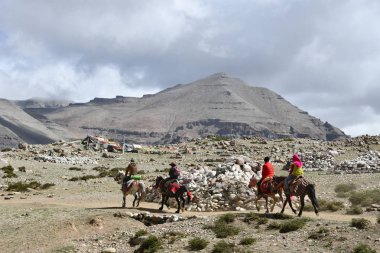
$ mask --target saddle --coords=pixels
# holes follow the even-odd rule
[[[264,179],[263,179],[260,186],[260,189],[262,193],[267,194],[272,193],[272,192],[274,189],[273,185],[274,181],[272,177],[268,177]]]
[[[298,176],[292,180],[289,184],[289,189],[291,193],[293,193],[297,192],[299,185],[303,183],[305,180],[303,176]]]
[[[164,185],[162,187],[162,192],[165,193],[169,193],[169,191],[173,193],[173,194],[179,189],[181,185],[179,183],[177,179],[171,179],[164,183]]]

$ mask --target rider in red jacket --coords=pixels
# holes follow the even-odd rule
[[[262,178],[259,180],[258,185],[258,191],[261,192],[261,183],[267,178],[272,178],[274,175],[274,169],[273,165],[269,162],[270,158],[269,157],[265,157],[264,160],[264,165],[262,167]]]

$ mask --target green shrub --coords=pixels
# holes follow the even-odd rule
[[[360,244],[356,247],[354,248],[353,253],[376,253],[376,250],[371,248],[371,247],[365,244],[362,243]]]
[[[255,243],[256,242],[256,238],[248,237],[244,237],[246,238],[242,238],[240,242],[241,245],[250,245]]]
[[[68,180],[71,181],[79,181],[81,180],[86,181],[90,179],[94,179],[98,178],[98,176],[90,175],[85,175],[81,177],[74,177]]]
[[[70,167],[69,170],[76,171],[82,171],[82,168],[76,167]]]
[[[344,184],[340,184],[336,185],[335,189],[333,190],[337,193],[343,192],[345,193],[355,190],[357,188],[355,184],[354,184],[342,183]]]
[[[293,216],[291,215],[286,214],[282,213],[273,213],[270,218],[282,220],[291,219],[293,219]]]
[[[356,206],[354,207],[353,207],[347,210],[347,214],[354,215],[361,214],[363,213],[363,209],[360,207]]]
[[[227,213],[219,217],[219,220],[220,222],[231,223],[235,220],[235,215],[231,213]]]
[[[362,218],[353,218],[351,221],[351,226],[355,227],[359,229],[365,229],[370,227],[371,223],[369,220]]]
[[[194,251],[198,251],[203,249],[206,248],[209,242],[207,240],[197,237],[195,237],[189,241],[189,246],[190,250]]]
[[[349,197],[351,193],[349,192],[339,192],[335,195],[339,198],[348,198]]]
[[[267,229],[272,230],[276,230],[281,228],[281,223],[277,222],[272,222],[268,224]]]
[[[235,251],[235,244],[233,243],[227,243],[224,241],[220,241],[216,243],[213,248],[212,253],[234,253]]]
[[[161,240],[155,236],[152,235],[150,236],[140,244],[140,246],[136,251],[136,252],[141,253],[152,253],[156,252],[161,248],[162,244]]]
[[[0,169],[1,170],[6,174],[2,177],[5,178],[17,178],[17,176],[14,172],[14,168],[10,165],[6,166],[5,166],[1,168]]]
[[[18,182],[11,184],[8,185],[7,191],[14,191],[23,192],[27,191],[28,188],[36,189],[40,187],[41,185],[41,184],[35,181],[31,181],[33,182],[26,183],[22,182]]]
[[[296,219],[287,221],[281,224],[281,226],[279,232],[282,233],[286,233],[298,230],[298,229],[302,228],[306,225],[307,219],[303,218],[299,219]]]
[[[38,188],[43,189],[47,189],[53,186],[55,186],[55,184],[51,183],[46,183],[42,185]]]
[[[0,150],[2,151],[0,152],[8,152],[12,150],[11,148],[4,148]]]
[[[141,229],[136,232],[134,237],[136,237],[137,238],[148,234],[149,233],[145,230]]]
[[[365,206],[370,206],[371,204],[380,203],[380,189],[372,189],[374,190],[369,190],[358,192],[352,192],[350,198],[349,196],[349,201],[351,202],[353,206],[357,206],[360,205],[364,207]]]
[[[264,217],[261,217],[257,219],[257,223],[258,225],[267,224],[269,221],[269,219]]]
[[[377,223],[380,224],[380,215],[378,216],[377,217]]]
[[[260,217],[257,213],[249,212],[251,213],[246,213],[244,218],[243,221],[247,223],[251,223],[249,222],[254,221],[260,218]]]
[[[224,222],[217,221],[213,227],[211,228],[212,230],[215,234],[217,238],[226,238],[229,236],[231,236],[239,234],[240,230],[239,228],[232,225],[229,225]]]
[[[330,211],[334,212],[344,208],[344,203],[340,201],[335,201],[319,200],[320,211]]]

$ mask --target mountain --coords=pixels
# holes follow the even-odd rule
[[[22,109],[33,108],[58,108],[67,106],[71,103],[73,103],[73,101],[66,100],[62,99],[55,99],[37,98],[30,98],[32,99],[12,101]]]
[[[38,120],[34,118],[26,113],[14,103],[10,101],[4,99],[0,99],[0,147],[4,147],[15,146],[21,142],[25,142],[34,144],[38,143],[43,144],[52,142],[59,139],[61,137],[55,134],[48,129],[45,125]]]
[[[29,114],[38,119],[59,136],[65,131],[65,138],[80,138],[88,134],[102,134],[120,140],[124,137],[128,140],[138,143],[148,143],[152,144],[177,142],[189,138],[203,137],[209,135],[234,136],[261,136],[271,138],[296,137],[307,137],[328,140],[332,140],[345,137],[344,133],[339,129],[312,116],[291,104],[282,97],[269,89],[250,86],[241,80],[222,73],[218,73],[197,81],[184,85],[180,84],[152,95],[145,95],[141,98],[118,96],[112,99],[102,98],[96,98],[87,103],[73,104],[59,108],[33,108],[25,109]]]

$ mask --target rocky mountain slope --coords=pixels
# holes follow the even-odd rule
[[[188,139],[216,135],[233,137],[250,136],[259,136],[273,138],[296,137],[307,137],[328,140],[332,140],[346,137],[343,132],[329,124],[321,121],[296,107],[274,92],[265,88],[253,87],[240,80],[222,73],[218,73],[186,85],[177,85],[152,95],[145,95],[141,98],[119,96],[113,99],[96,98],[87,103],[75,104],[59,108],[26,108],[25,111],[42,122],[50,129],[58,135],[64,138],[80,138],[87,134],[102,134],[112,138],[121,140],[124,136],[127,140],[139,143],[169,143],[182,141]]]
[[[54,141],[59,139],[59,136],[53,133],[44,125],[39,121],[26,113],[15,104],[7,100],[0,99],[0,147],[14,146],[21,142],[34,143],[50,143]]]

